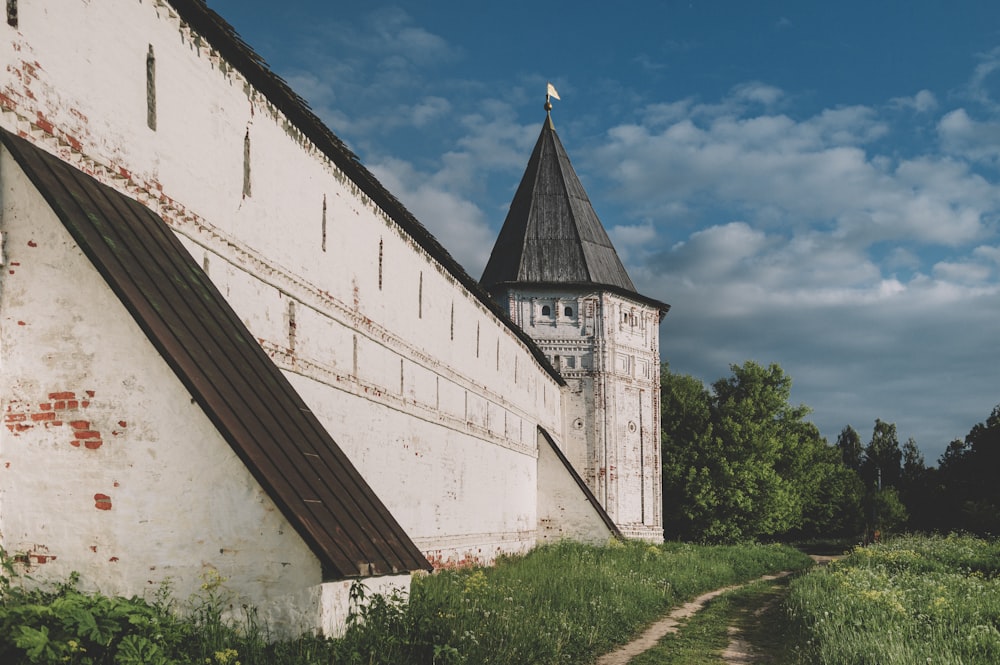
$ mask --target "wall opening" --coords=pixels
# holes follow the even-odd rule
[[[287,308],[287,333],[289,352],[294,354],[295,350],[296,334],[296,317],[295,300],[289,300]]]
[[[551,309],[549,305],[544,305],[541,309],[541,314],[544,316],[550,316],[551,314]]]
[[[7,18],[7,24],[12,27],[17,28],[18,26],[18,9],[17,0],[7,0],[6,4]]]
[[[454,315],[454,301],[451,305],[450,318],[450,340],[454,341],[454,324],[455,320]]]
[[[322,199],[321,233],[321,250],[326,253],[327,247],[327,201],[325,193]]]
[[[383,260],[384,246],[383,239],[380,238],[379,242],[378,255],[378,287],[381,292],[383,285]]]
[[[352,362],[352,374],[356,379],[358,376],[358,362],[359,360],[358,337],[356,333],[353,337]]]
[[[422,318],[422,306],[423,284],[423,275],[422,270],[419,275],[418,290],[418,318]]]
[[[251,196],[251,170],[250,161],[251,143],[249,133],[249,129],[247,129],[244,137],[243,156],[243,183],[242,194],[245,199]]]
[[[147,112],[147,125],[150,129],[155,131],[157,127],[156,104],[155,67],[156,64],[153,46],[149,44],[146,59],[146,90]]]
[[[477,321],[476,336],[476,341],[475,350],[476,358],[480,358],[480,325]]]

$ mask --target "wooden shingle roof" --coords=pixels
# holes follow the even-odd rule
[[[117,192],[25,140],[0,129],[0,140],[60,219],[73,238],[211,421],[323,564],[324,578],[330,579],[431,569],[428,562],[239,318],[162,218],[138,202]]]
[[[591,203],[548,116],[536,143],[480,282],[487,290],[496,295],[505,287],[515,285],[555,286],[588,288],[599,287],[652,304],[665,313],[670,306],[638,294]]]

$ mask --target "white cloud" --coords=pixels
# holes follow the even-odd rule
[[[999,209],[1000,197],[996,189],[962,162],[946,157],[923,156],[905,159],[890,155],[870,154],[866,146],[886,135],[887,126],[872,108],[855,106],[828,109],[800,121],[785,115],[721,115],[705,121],[697,120],[702,107],[687,105],[659,106],[649,113],[659,121],[688,109],[688,115],[666,125],[620,125],[609,130],[605,144],[597,148],[591,161],[609,166],[604,172],[616,181],[618,199],[638,217],[662,218],[678,200],[736,207],[754,224],[810,228],[820,224],[830,226],[836,238],[867,244],[905,238],[911,242],[954,246],[975,240],[987,232],[986,220]]]
[[[734,89],[732,93],[733,98],[737,100],[759,104],[768,107],[773,105],[780,101],[784,95],[783,91],[776,87],[759,82],[751,82],[738,85]]]
[[[1000,246],[988,246],[984,245],[975,248],[972,254],[974,257],[991,262],[1000,266]]]
[[[953,154],[962,156],[975,160],[996,160],[1000,155],[1000,122],[980,121],[973,120],[965,109],[959,108],[944,115],[938,125],[938,132],[945,150]]]
[[[477,280],[487,261],[495,239],[495,232],[489,227],[481,210],[467,199],[438,187],[431,179],[402,160],[388,159],[368,166],[376,176],[427,228],[435,237],[447,240],[445,245],[451,255]]]
[[[930,91],[925,89],[920,91],[911,97],[899,97],[891,99],[889,103],[891,107],[903,109],[909,109],[919,113],[927,113],[937,109],[938,103],[936,96]]]
[[[646,222],[646,223],[634,225],[617,225],[609,228],[608,232],[614,244],[617,248],[624,247],[632,247],[648,245],[656,239],[656,229],[652,223]]]

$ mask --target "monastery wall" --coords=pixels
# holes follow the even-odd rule
[[[147,204],[171,225],[267,352],[283,370],[408,534],[438,564],[491,560],[498,552],[524,551],[536,542],[537,425],[560,440],[564,426],[559,382],[537,361],[523,341],[350,180],[237,71],[183,24],[170,6],[159,0],[103,2],[19,0],[16,26],[1,24],[0,125],[29,138],[102,181]],[[84,353],[76,358],[82,374],[61,387],[44,380],[27,400],[35,403],[44,392],[91,390],[99,379],[84,380],[97,361]],[[101,386],[146,373],[144,366],[124,367],[108,362]],[[4,361],[38,350],[20,339],[4,350]],[[133,486],[137,492],[176,494],[165,474],[161,485]],[[41,301],[24,303],[26,321],[51,306]],[[16,441],[0,431],[0,456],[7,461]],[[144,437],[150,456],[162,445]],[[69,333],[61,342],[73,345],[81,341]],[[15,325],[5,313],[3,328]]]
[[[0,459],[0,523],[3,547],[38,580],[65,581],[72,572],[80,572],[82,589],[152,599],[165,582],[179,602],[200,591],[202,584],[220,583],[234,609],[250,603],[279,635],[323,626],[333,629],[347,614],[349,589],[342,583],[324,584],[319,561],[194,400],[8,153],[0,159],[3,193],[0,223],[4,241],[4,275],[0,297],[2,311],[0,392],[4,397],[4,426]],[[380,582],[408,588],[408,576],[389,577]]]

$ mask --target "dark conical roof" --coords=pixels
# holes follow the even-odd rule
[[[517,283],[580,285],[599,285],[636,295],[634,287],[570,162],[549,118],[547,117],[481,279],[481,285],[492,291],[499,285]]]

